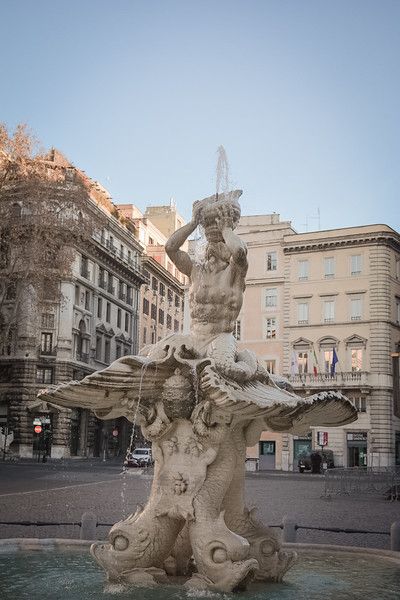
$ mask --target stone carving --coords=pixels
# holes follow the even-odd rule
[[[339,392],[323,392],[307,398],[298,397],[288,389],[287,382],[273,380],[251,351],[238,351],[232,331],[242,304],[247,268],[247,249],[234,230],[240,216],[239,198],[241,191],[235,191],[195,202],[192,221],[174,233],[167,242],[166,252],[178,268],[190,278],[190,303],[191,327],[189,335],[174,333],[154,345],[145,347],[139,355],[120,358],[107,368],[88,376],[80,382],[71,382],[42,392],[39,397],[68,407],[80,406],[92,409],[99,418],[112,419],[123,415],[140,425],[144,436],[152,442],[155,465],[153,484],[147,505],[111,528],[108,543],[94,543],[91,552],[105,570],[110,581],[150,586],[170,575],[185,575],[187,587],[228,592],[244,588],[251,579],[280,581],[295,560],[295,553],[282,551],[278,536],[258,521],[244,503],[244,465],[247,446],[256,443],[262,429],[303,434],[312,425],[340,426],[356,419],[357,413],[349,401]],[[207,239],[204,258],[197,263],[179,248],[200,223]]]

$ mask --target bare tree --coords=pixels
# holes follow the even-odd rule
[[[71,276],[76,249],[84,250],[90,242],[94,231],[105,223],[91,198],[91,189],[95,184],[79,170],[72,166],[64,156],[54,149],[46,153],[38,149],[38,143],[25,125],[19,125],[13,134],[9,134],[6,127],[0,123],[0,354],[11,354],[14,338],[24,330],[29,338],[28,322],[34,322],[45,299],[61,302],[60,282]]]

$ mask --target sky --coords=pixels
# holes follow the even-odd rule
[[[134,203],[142,210],[148,205],[167,204],[172,196],[181,214],[189,220],[193,201],[215,193],[216,150],[222,144],[228,155],[232,185],[242,189],[242,214],[280,213],[282,219],[291,221],[298,232],[318,229],[317,213],[319,208],[321,229],[383,222],[400,230],[400,0],[89,0],[0,0],[0,120],[12,130],[18,122],[26,122],[45,147],[57,147],[76,165],[109,190],[115,203]]]

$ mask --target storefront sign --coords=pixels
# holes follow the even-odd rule
[[[350,441],[367,441],[367,432],[351,432],[347,433],[347,440]]]

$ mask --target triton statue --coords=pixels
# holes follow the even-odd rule
[[[122,416],[139,424],[146,439],[152,442],[155,470],[150,497],[145,507],[112,527],[107,543],[97,542],[92,545],[91,553],[106,571],[109,581],[145,585],[166,581],[169,575],[185,576],[185,585],[190,588],[228,592],[245,588],[249,580],[280,581],[297,557],[294,552],[282,550],[278,536],[254,518],[253,511],[247,509],[244,502],[244,466],[247,446],[256,444],[262,430],[303,434],[313,425],[341,426],[358,418],[355,409],[340,392],[324,392],[305,398],[279,387],[252,352],[237,350],[233,329],[242,304],[247,268],[247,248],[234,231],[240,216],[239,198],[242,192],[238,190],[207,198],[194,204],[192,221],[174,233],[167,242],[166,251],[179,270],[190,278],[189,298],[191,322],[189,334],[174,333],[156,344],[145,347],[139,355],[120,358],[105,369],[88,376],[80,382],[72,382],[41,392],[40,397],[68,407],[78,406],[91,409],[102,420]],[[180,247],[199,224],[203,227],[207,242],[204,260],[195,263]]]

